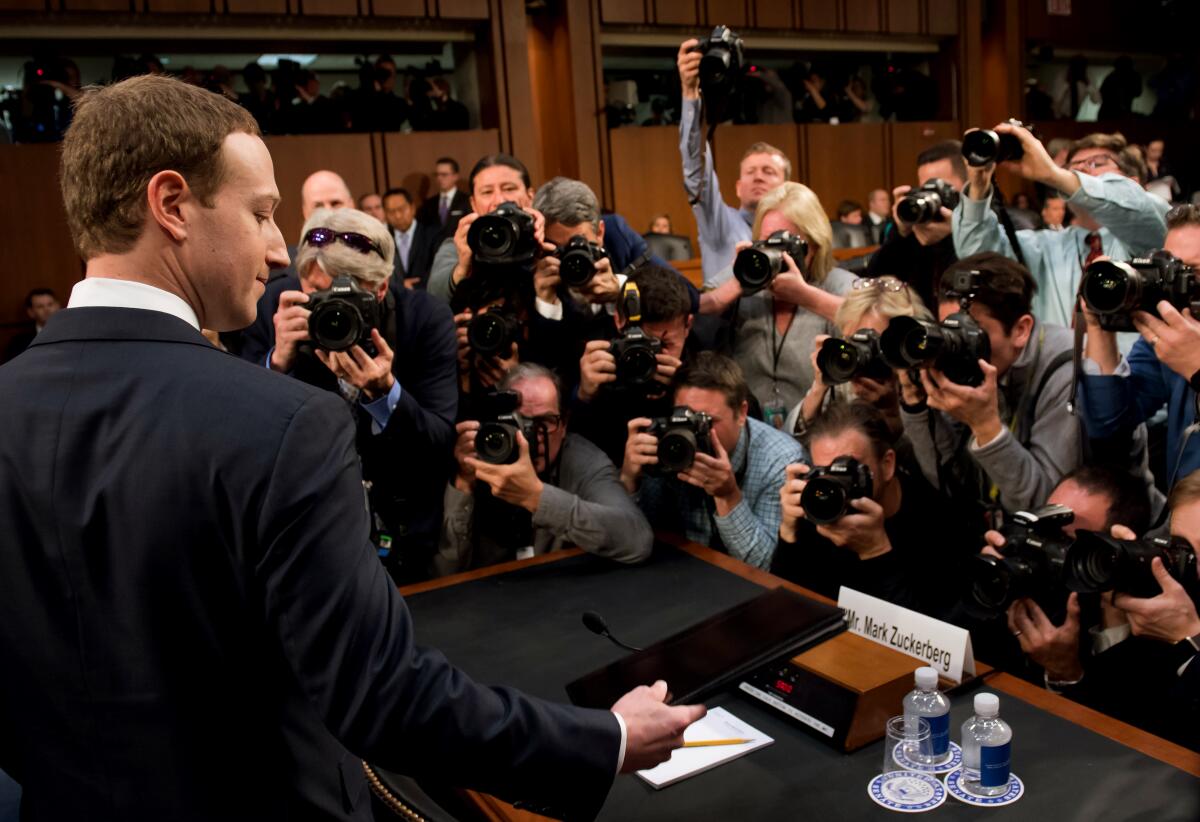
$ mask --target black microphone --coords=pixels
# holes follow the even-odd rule
[[[593,611],[585,611],[582,615],[582,621],[585,627],[590,631],[598,635],[606,638],[618,646],[629,651],[638,652],[642,651],[643,649],[624,643],[612,635],[604,618],[599,614]]]

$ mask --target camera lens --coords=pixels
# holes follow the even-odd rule
[[[747,293],[759,290],[766,286],[771,280],[775,273],[771,257],[768,253],[762,250],[753,248],[747,248],[738,253],[734,263],[734,274]]]
[[[475,449],[481,460],[491,464],[507,464],[513,462],[518,451],[514,427],[500,423],[492,422],[481,424],[475,439]]]
[[[977,130],[964,135],[962,142],[962,154],[969,165],[976,167],[983,166],[996,161],[999,144],[999,136],[996,132],[989,130]]]
[[[571,287],[581,287],[590,281],[594,275],[596,270],[595,264],[587,253],[571,252],[563,257],[560,267],[561,277],[564,283]]]
[[[682,429],[668,432],[660,438],[657,451],[658,463],[658,468],[665,473],[676,473],[688,470],[693,465],[697,449],[695,436],[690,430]]]
[[[617,372],[618,382],[630,385],[637,385],[649,383],[654,377],[657,371],[657,360],[653,351],[645,347],[629,348],[623,352],[617,364]]]
[[[817,357],[817,365],[823,376],[826,383],[833,385],[847,382],[854,378],[859,368],[860,356],[856,346],[845,340],[831,338],[824,341]]]
[[[926,323],[907,316],[892,317],[887,328],[880,337],[880,346],[882,355],[886,363],[893,368],[906,368],[921,365],[934,359],[942,344],[941,329],[932,323]]]
[[[1067,556],[1067,585],[1071,590],[1081,593],[1097,593],[1114,589],[1117,583],[1118,570],[1124,550],[1121,544],[1115,540],[1093,532],[1079,531],[1076,536],[1076,540],[1069,550]]]
[[[310,316],[309,325],[310,337],[319,348],[329,351],[343,351],[351,348],[360,337],[363,324],[361,317],[353,307],[341,300],[331,300],[318,306]]]
[[[478,315],[472,319],[468,327],[468,341],[471,347],[476,353],[486,356],[494,355],[502,352],[510,342],[508,332],[508,327],[500,315],[489,314]]]
[[[1104,314],[1117,312],[1137,304],[1138,272],[1125,264],[1108,261],[1100,261],[1094,263],[1087,268],[1083,290],[1085,302],[1094,312]]]
[[[717,86],[725,83],[728,76],[728,71],[732,62],[732,55],[728,49],[721,47],[712,47],[702,57],[699,70],[702,86]]]
[[[1011,591],[1011,576],[1009,568],[1005,562],[989,556],[975,556],[969,564],[970,590],[971,601],[986,612],[1002,612],[1012,603]]]
[[[925,198],[918,196],[906,196],[901,199],[897,205],[897,214],[901,220],[907,223],[921,223],[927,209],[925,205]]]
[[[827,524],[837,521],[846,510],[847,498],[845,489],[838,483],[824,477],[811,480],[807,483],[801,497],[801,503],[807,519],[818,524]]]
[[[489,223],[481,232],[481,244],[484,250],[496,254],[503,254],[512,243],[511,231],[501,224]]]

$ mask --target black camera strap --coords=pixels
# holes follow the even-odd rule
[[[1004,202],[1002,193],[993,178],[992,184],[993,194],[992,204],[998,219],[1012,248],[1016,260],[1024,267],[1028,267],[1016,235],[1016,231]]]

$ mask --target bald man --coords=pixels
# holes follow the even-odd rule
[[[301,189],[302,212],[305,222],[317,208],[333,209],[354,207],[354,200],[348,187],[343,178],[335,172],[327,170],[319,170],[310,175],[304,182]],[[290,247],[288,251],[293,252],[295,247]]]

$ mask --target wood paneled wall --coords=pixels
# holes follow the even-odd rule
[[[671,26],[712,26],[722,24],[737,28],[777,29],[874,34],[906,34],[953,35],[959,32],[959,0],[600,0],[600,18],[602,23]]]
[[[175,13],[225,15],[251,14],[256,15],[287,15],[321,17],[406,17],[423,19],[455,21],[488,20],[490,13],[489,0],[0,0],[0,12],[99,12],[129,14],[170,14]]]

